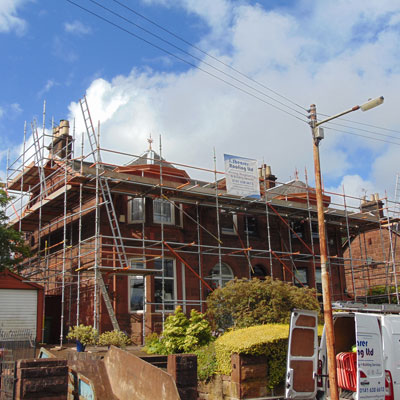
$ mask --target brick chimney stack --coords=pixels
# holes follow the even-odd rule
[[[266,189],[269,189],[275,187],[275,183],[277,179],[277,177],[276,176],[272,174],[270,165],[263,164],[259,169],[259,176],[260,180],[264,181],[265,179]]]
[[[379,194],[377,193],[375,194],[371,194],[371,196],[370,200],[366,200],[365,198],[362,200],[360,208],[361,212],[369,212],[373,214],[382,218],[384,217],[383,208],[383,204],[382,200],[379,199]]]
[[[65,120],[61,120],[59,126],[53,127],[53,138],[52,142],[48,148],[50,150],[50,154],[51,158],[56,158],[63,159],[68,158],[69,160],[72,156],[72,137],[69,133],[69,121]]]

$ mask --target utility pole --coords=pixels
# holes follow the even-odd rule
[[[321,274],[323,301],[324,320],[326,332],[327,350],[328,374],[329,378],[330,396],[330,400],[339,400],[335,351],[334,334],[332,310],[332,302],[329,281],[329,272],[327,268],[327,250],[325,224],[321,177],[319,147],[319,143],[323,136],[322,130],[318,128],[317,123],[316,107],[313,103],[310,107],[310,125],[312,130],[313,144],[313,150],[315,177],[318,220],[320,251]]]

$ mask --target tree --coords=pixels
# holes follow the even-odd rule
[[[316,298],[316,293],[314,289],[300,288],[278,280],[273,280],[268,277],[264,280],[260,280],[255,278],[251,280],[245,279],[235,279],[227,283],[225,287],[214,290],[207,298],[207,317],[212,324],[214,329],[243,328],[261,324],[274,323],[288,323],[290,319],[291,310],[295,308],[301,309],[320,310],[319,304]]]
[[[6,205],[12,200],[7,195],[5,191],[0,189],[0,271],[6,268],[13,269],[26,257],[30,255],[30,250],[24,241],[23,235],[8,225],[8,218],[5,211]]]

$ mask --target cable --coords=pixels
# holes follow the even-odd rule
[[[352,123],[365,126],[383,130],[400,134],[400,132],[399,130],[395,130],[388,128],[386,128],[370,124],[360,122],[351,120],[345,118],[339,117],[338,120],[342,120],[343,121]],[[329,117],[331,115],[329,115],[322,113],[317,113],[317,114],[325,117]]]
[[[260,82],[254,79],[240,71],[228,64],[222,61],[216,57],[208,53],[197,46],[186,40],[180,36],[171,31],[135,10],[129,7],[117,0],[112,0],[116,3],[127,9],[136,15],[157,27],[167,33],[186,44],[197,50],[203,54],[218,62],[239,74],[249,80],[257,84],[278,96],[293,104],[305,111],[309,110],[288,98],[282,95]]]
[[[379,136],[386,137],[398,140],[400,140],[400,137],[398,136],[394,136],[381,133],[368,130],[359,128],[355,128],[351,126],[333,122],[329,122],[326,124],[330,125],[334,125],[347,128],[354,129],[358,131],[369,133]]]
[[[285,113],[290,116],[308,124],[308,121],[305,120],[275,105],[263,99],[244,89],[239,87],[228,81],[194,64],[189,61],[182,58],[161,47],[154,43],[126,29],[119,25],[96,13],[78,4],[71,0],[65,0],[68,2],[111,25],[132,36],[142,41],[187,64],[221,81],[247,94],[276,109]]]
[[[303,116],[305,115],[296,109],[282,102],[250,85],[218,68],[196,56],[179,47],[167,40],[130,20],[108,8],[99,3],[95,0],[88,0],[99,7],[107,11],[115,16],[136,27],[140,29],[150,35],[165,43],[187,55],[215,70],[222,74],[247,87],[262,95],[295,112]]]
[[[361,137],[366,138],[368,139],[382,142],[395,145],[399,145],[400,147],[400,143],[393,142],[389,141],[383,139],[375,138],[368,136],[350,132],[344,131],[329,127],[325,127],[325,129],[352,135]],[[400,138],[399,139],[400,141]]]

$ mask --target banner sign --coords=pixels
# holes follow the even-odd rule
[[[249,197],[260,198],[260,191],[258,171],[257,160],[250,159],[232,155],[224,154],[227,193],[243,197]]]

